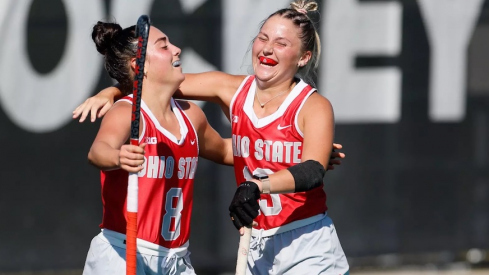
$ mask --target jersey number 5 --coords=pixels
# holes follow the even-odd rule
[[[264,196],[266,197],[259,200],[260,210],[265,216],[272,216],[277,215],[281,212],[282,208],[281,202],[279,194],[272,194]],[[262,168],[257,168],[250,174],[249,167],[245,166],[243,173],[246,180],[252,179],[252,175],[270,175],[274,173],[270,169]]]
[[[161,233],[163,238],[167,241],[172,241],[176,239],[180,236],[180,227],[181,213],[183,209],[183,194],[181,188],[170,188],[166,195],[165,202],[165,214],[163,217],[162,228]]]

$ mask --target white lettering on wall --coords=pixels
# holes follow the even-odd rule
[[[335,111],[335,118],[338,123],[360,123],[378,122],[391,123],[396,122],[400,119],[401,99],[401,71],[395,67],[357,69],[354,64],[355,58],[359,56],[396,56],[400,54],[402,29],[402,5],[397,2],[383,2],[359,3],[355,0],[327,0],[323,12],[321,30],[321,37],[324,44],[319,77],[320,81],[319,91],[328,97],[331,101]]]
[[[467,51],[476,23],[480,13],[483,0],[417,0],[426,26],[431,51],[430,74],[429,101],[429,115],[432,121],[459,121],[463,119],[465,115],[466,96],[467,84],[466,86]]]
[[[26,52],[26,34],[29,8],[33,0],[13,1],[10,5],[0,28],[2,37],[9,38],[3,40],[0,44],[0,75],[4,76],[0,82],[0,102],[8,117],[16,124],[26,130],[34,132],[43,132],[55,130],[71,120],[71,114],[74,108],[93,91],[100,75],[101,60],[89,36],[92,25],[103,16],[103,9],[102,2],[97,0],[80,1],[76,0],[63,0],[67,15],[68,23],[66,46],[61,59],[54,70],[45,75],[41,75],[34,70]]]
[[[18,126],[28,131],[39,133],[53,131],[62,127],[71,120],[71,114],[74,108],[93,93],[102,69],[102,59],[90,38],[91,29],[96,22],[105,18],[103,2],[96,0],[79,1],[75,0],[62,0],[66,10],[68,23],[66,46],[58,64],[51,72],[42,75],[36,72],[31,64],[26,49],[26,34],[29,10],[33,0],[19,1],[1,1],[0,10],[0,33],[3,37],[9,37],[0,43],[0,74],[7,77],[3,77],[0,83],[0,103],[7,116]],[[124,27],[135,24],[139,15],[144,14],[149,14],[151,6],[155,0],[145,0],[135,1],[113,0],[111,16]],[[198,56],[192,50],[189,55],[185,57],[185,52],[181,53],[185,64],[186,72],[195,72],[202,68],[215,69],[213,66]],[[204,1],[182,0],[185,10],[191,11],[199,7]],[[194,69],[192,64],[196,64]]]
[[[41,133],[59,129],[71,120],[71,111],[93,92],[102,71],[102,57],[97,53],[89,35],[93,24],[105,18],[115,18],[123,27],[135,24],[139,14],[149,14],[154,0],[127,1],[123,0],[112,0],[110,15],[105,17],[103,2],[96,0],[62,0],[67,13],[68,27],[65,48],[58,64],[51,72],[41,75],[33,69],[26,50],[26,33],[30,5],[33,1],[2,0],[0,4],[0,35],[9,38],[0,41],[0,73],[4,76],[0,84],[0,105],[8,117],[18,126],[28,131]],[[399,1],[379,2],[360,2],[356,0],[324,0],[321,12],[321,34],[323,49],[319,78],[320,91],[333,102],[337,123],[392,123],[400,120],[401,108],[401,70],[396,67],[366,68],[355,68],[354,62],[357,57],[397,57],[401,51],[402,31],[402,6]],[[432,121],[459,121],[465,117],[467,49],[483,4],[483,0],[418,0],[431,48],[430,58],[429,115]],[[256,0],[244,1],[224,0],[223,5],[223,71],[230,73],[252,73],[248,49],[260,23],[275,10],[289,6],[289,0],[265,1]],[[182,53],[183,71],[192,73],[217,69],[189,48],[184,48]],[[206,0],[180,0],[185,13],[195,12]],[[261,153],[262,158],[270,154],[265,147]]]

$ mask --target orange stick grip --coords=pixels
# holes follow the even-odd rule
[[[126,240],[126,275],[137,275],[136,269],[137,256],[137,213],[133,212],[127,212]]]

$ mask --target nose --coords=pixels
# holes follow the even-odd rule
[[[270,43],[266,43],[263,48],[263,51],[264,55],[271,55],[273,52],[273,45]]]
[[[173,44],[174,48],[173,53],[175,56],[179,56],[181,53],[181,49],[178,47],[174,45]]]

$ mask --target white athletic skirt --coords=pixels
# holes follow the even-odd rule
[[[104,228],[101,233],[94,237],[91,243],[84,268],[83,275],[121,275],[126,274],[126,263],[125,259],[126,253],[124,241],[125,235]],[[171,275],[175,274],[190,275],[196,275],[191,263],[189,257],[190,253],[187,249],[188,243],[181,248],[175,249],[167,249],[145,241],[138,239],[137,268],[137,275],[147,275],[166,274]]]
[[[273,275],[277,274],[298,275],[349,275],[349,266],[345,255],[340,244],[334,225],[332,221],[327,214],[322,214],[310,218],[294,222],[279,228],[263,231],[253,229],[248,260],[248,266],[247,275]]]

